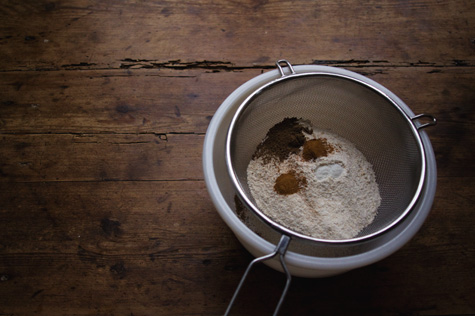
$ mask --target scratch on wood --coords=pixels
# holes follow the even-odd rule
[[[174,111],[176,116],[179,117],[181,116],[181,113],[179,107],[175,105],[174,109],[176,110]]]
[[[313,59],[312,64],[321,65],[325,65],[344,64],[367,64],[371,62],[368,60],[356,60],[352,59],[350,60],[314,60]]]
[[[419,60],[418,62],[413,62],[408,64],[411,66],[433,66],[436,64],[432,62],[427,62]]]
[[[81,63],[73,64],[69,64],[61,65],[60,67],[65,69],[74,70],[78,70],[87,67],[92,67],[98,65],[95,63],[79,62]]]
[[[44,289],[41,289],[37,291],[31,296],[31,299],[35,298],[35,297],[44,291]]]
[[[467,66],[470,64],[467,61],[463,60],[454,59],[453,61],[455,66]]]
[[[129,145],[144,144],[148,144],[153,142],[151,141],[125,141],[123,142],[109,142],[110,144],[117,145]]]
[[[73,143],[92,144],[98,144],[99,142],[95,137],[95,135],[90,134],[86,135],[82,134],[76,134],[72,133],[73,135]]]

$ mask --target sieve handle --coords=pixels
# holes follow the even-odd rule
[[[243,285],[251,269],[256,263],[265,261],[273,258],[279,254],[280,263],[286,275],[286,284],[280,298],[275,310],[273,316],[277,316],[277,315],[284,300],[290,285],[291,279],[291,275],[285,263],[284,258],[286,252],[291,239],[287,235],[282,235],[281,239],[273,252],[267,255],[254,259],[248,266],[236,290],[228,306],[224,315],[225,316],[229,315],[229,313],[235,301],[237,296]]]
[[[281,75],[281,77],[285,77],[286,76],[282,67],[281,64],[285,64],[289,69],[291,73],[291,74],[295,74],[295,72],[292,65],[291,66],[290,62],[284,59],[276,61],[276,65]]]
[[[420,130],[427,127],[436,125],[437,121],[435,117],[429,114],[420,114],[411,118],[412,121],[419,120],[417,119],[424,118],[429,118],[430,120],[430,122],[425,123],[418,126],[417,127],[418,130]]]

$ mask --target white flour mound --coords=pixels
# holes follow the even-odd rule
[[[292,154],[281,163],[277,158],[266,164],[262,158],[255,158],[249,164],[247,170],[248,185],[259,209],[275,221],[292,230],[311,237],[336,240],[353,238],[365,227],[371,223],[376,215],[381,199],[372,166],[351,142],[335,134],[313,128],[313,134],[306,134],[306,140],[324,138],[334,149],[328,156],[318,158],[312,161],[305,161],[300,154]],[[287,195],[280,195],[274,189],[275,182],[279,175],[292,171],[297,172],[306,178],[307,184],[296,193]]]

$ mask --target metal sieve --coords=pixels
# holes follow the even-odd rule
[[[228,171],[237,194],[247,208],[253,212],[264,222],[282,234],[281,240],[273,253],[253,260],[248,267],[224,315],[228,314],[245,279],[254,264],[279,256],[282,267],[287,276],[287,282],[274,314],[276,316],[290,284],[290,275],[285,264],[284,257],[291,239],[296,238],[317,243],[337,245],[362,242],[383,233],[396,225],[409,213],[417,201],[423,188],[426,169],[425,153],[419,133],[420,129],[436,124],[435,118],[426,114],[409,117],[396,102],[381,90],[370,84],[349,76],[335,73],[319,72],[296,73],[289,61],[281,60],[276,63],[281,77],[262,86],[247,97],[236,111],[229,127],[226,139],[225,157]],[[287,117],[295,117],[310,121],[314,127],[330,131],[352,142],[373,166],[381,197],[381,203],[374,221],[353,238],[342,240],[332,240],[310,237],[294,231],[277,222],[259,210],[247,184],[247,167],[258,145],[266,136],[269,129]],[[428,117],[429,123],[419,123],[418,119]]]

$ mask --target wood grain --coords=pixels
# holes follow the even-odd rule
[[[179,307],[184,304],[196,307],[198,315],[206,312],[204,303],[212,298],[205,295],[206,291],[219,292],[220,282],[234,283],[236,275],[232,272],[214,279],[214,275],[218,270],[236,269],[232,259],[237,257],[238,244],[212,207],[202,181],[136,182],[53,182],[21,184],[1,184],[1,200],[9,203],[1,209],[0,255],[1,274],[5,280],[0,288],[2,307],[15,314],[28,314],[34,311],[45,314],[130,313],[150,315],[154,313],[169,315],[192,312],[190,308]],[[215,285],[209,288],[199,284],[210,282]],[[210,313],[218,313],[218,306]],[[228,249],[222,245],[235,245]]]
[[[208,64],[223,67],[251,67],[255,65],[267,65],[282,57],[291,58],[296,63],[310,63],[314,61],[366,61],[396,64],[433,63],[440,65],[473,64],[475,60],[473,54],[473,4],[469,1],[371,1],[363,3],[357,0],[345,1],[195,1],[187,2],[165,1],[150,2],[146,1],[104,2],[78,1],[30,2],[24,5],[8,2],[0,11],[3,20],[0,60],[4,60],[5,70],[110,68],[150,66],[155,67],[191,67]]]
[[[53,134],[15,135],[7,134],[2,137],[3,150],[0,154],[0,173],[2,177],[0,181],[36,182],[41,181],[117,181],[150,180],[164,181],[169,180],[203,180],[200,161],[204,135],[191,134],[69,134]],[[180,168],[177,168],[176,161],[180,161]]]
[[[377,1],[207,1],[91,1],[87,0],[1,1],[0,7],[0,315],[222,315],[248,263],[252,260],[216,211],[206,189],[201,162],[203,142],[208,124],[224,99],[247,80],[274,68],[275,61],[284,57],[295,64],[330,65],[356,71],[384,85],[402,99],[416,113],[430,113],[438,119],[437,126],[426,129],[435,152],[437,164],[437,191],[432,210],[419,233],[398,252],[375,264],[331,278],[317,279],[294,278],[280,315],[475,315],[475,237],[473,209],[475,198],[475,112],[475,6],[471,0]],[[270,315],[284,285],[284,276],[265,266],[257,266],[237,301],[232,315]]]
[[[0,199],[5,202],[0,213],[1,224],[0,243],[3,285],[0,289],[3,306],[16,315],[35,310],[47,314],[75,313],[120,314],[127,312],[149,315],[159,313],[164,315],[183,314],[221,314],[232,291],[250,258],[242,249],[214,210],[202,182],[192,181],[113,181],[109,182],[57,182],[0,184]],[[474,285],[466,280],[472,278],[473,248],[469,241],[474,239],[469,209],[475,193],[468,189],[463,192],[439,191],[432,212],[421,231],[408,245],[386,260],[335,278],[316,280],[295,279],[283,311],[283,315],[290,315],[297,305],[303,315],[319,311],[324,314],[345,313],[357,308],[369,315],[402,313],[406,310],[419,309],[426,312],[469,314]],[[264,304],[254,297],[265,297],[267,301],[274,302],[282,285],[283,276],[264,267],[259,267],[246,289],[247,294],[237,309],[241,313],[268,313],[271,304]],[[460,187],[471,185],[465,180],[442,179],[438,185]],[[343,299],[346,305],[337,304]]]
[[[179,133],[205,133],[210,120],[219,106],[230,94],[242,84],[266,70],[261,69],[209,72],[205,69],[181,70],[140,70],[79,71],[23,72],[7,72],[0,77],[0,86],[3,91],[0,112],[0,126],[3,133],[147,133],[156,134]],[[471,129],[474,116],[471,106],[475,97],[475,84],[473,78],[474,67],[346,67],[345,68],[367,76],[385,86],[405,101],[416,114],[426,112],[438,117],[441,124],[450,124],[449,129]],[[417,93],[413,92],[417,86]]]

